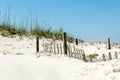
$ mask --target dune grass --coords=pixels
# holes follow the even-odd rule
[[[28,35],[28,34],[36,36],[42,38],[40,37],[50,38],[56,40],[62,40],[62,36],[63,32],[64,32],[62,28],[58,30],[55,31],[50,28],[50,27],[46,29],[41,28],[40,26],[34,27],[33,27],[29,30],[25,27],[19,27],[17,28],[16,26],[9,24],[5,23],[1,23],[3,24],[0,24],[0,31],[4,33],[2,33],[4,37],[5,33],[7,35],[17,35],[21,36]],[[74,38],[72,36],[68,35],[67,34],[67,39],[69,42],[73,42]]]
[[[1,16],[2,13],[0,13],[0,33],[4,36],[6,36],[6,37],[10,35],[17,35],[21,36],[30,35],[36,36],[42,38],[40,37],[50,38],[56,40],[62,40],[62,36],[64,31],[63,30],[62,28],[61,28],[57,30],[53,30],[52,27],[47,26],[47,29],[46,26],[43,26],[41,27],[42,22],[41,25],[38,18],[39,18],[38,15],[35,19],[31,18],[33,19],[26,19],[24,16],[23,20],[25,21],[21,22],[21,20],[17,21],[15,20],[13,21],[14,18],[11,17],[16,15],[12,15],[10,11],[10,7],[8,10],[8,11],[5,12],[5,15],[3,11],[3,16],[2,14]],[[67,38],[67,39],[69,42],[73,42],[74,38],[72,35],[71,37],[68,33]],[[18,23],[19,21],[19,25],[17,25]]]

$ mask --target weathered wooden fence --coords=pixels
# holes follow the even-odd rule
[[[56,40],[52,41],[52,40],[49,42],[46,41],[43,45],[43,52],[46,52],[52,54],[64,54],[70,57],[83,60],[86,62],[90,61],[94,62],[95,61],[106,61],[110,60],[117,59],[120,57],[120,52],[114,51],[115,52],[111,52],[110,38],[108,38],[108,50],[110,50],[106,53],[97,54],[99,55],[95,57],[95,55],[93,54],[85,54],[85,51],[83,49],[79,49],[78,39],[74,40],[77,42],[73,43],[70,43],[66,41],[66,33],[64,33],[64,34],[63,38],[64,37],[63,41],[54,41]],[[39,38],[37,38],[36,41],[36,52],[39,52]]]
[[[52,53],[57,54],[65,54],[64,49],[64,43],[62,42],[58,43],[56,42],[53,42],[49,43],[45,43],[44,46],[44,52]],[[65,55],[69,55],[67,56],[79,59],[82,59],[82,54],[84,54],[84,50],[82,49],[77,49],[75,46],[77,45],[73,45],[70,43],[66,43],[68,44],[67,47],[67,54]]]
[[[78,49],[78,45],[71,43],[67,42],[67,56],[74,58],[83,60],[87,62],[87,61],[91,61],[90,56],[89,58],[89,54],[85,54],[85,51],[82,49]],[[47,52],[53,54],[51,53],[56,54],[64,54],[64,44],[65,43],[61,42],[56,43],[58,42],[53,42],[49,43],[45,43],[44,46],[44,52]],[[120,52],[115,51],[113,52],[109,51],[108,53],[104,53],[98,54],[98,57],[94,58],[92,58],[93,63],[95,61],[106,61],[110,60],[117,59],[120,57]]]

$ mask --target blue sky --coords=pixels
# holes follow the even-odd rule
[[[67,32],[77,38],[80,38],[86,41],[106,41],[107,38],[110,37],[112,42],[116,42],[120,43],[120,0],[0,0],[0,10],[2,15],[7,9],[9,7],[12,14],[14,14],[13,19],[15,19],[17,21],[22,21],[21,18],[21,16],[23,20],[29,19],[28,16],[31,18],[36,17],[37,17],[41,20],[40,24],[50,24],[52,27],[52,29],[58,29],[61,27]]]

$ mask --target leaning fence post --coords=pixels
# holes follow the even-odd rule
[[[82,54],[83,59],[86,63],[87,62],[86,55],[84,54]]]
[[[68,55],[67,54],[67,41],[66,36],[66,32],[63,33],[64,45],[64,54]]]
[[[36,40],[36,52],[39,52],[39,37],[37,37]]]
[[[88,62],[87,58],[84,52],[82,55],[84,61],[87,62]]]

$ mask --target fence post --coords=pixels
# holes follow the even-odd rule
[[[112,60],[112,56],[110,51],[109,54],[109,59]]]
[[[76,45],[78,45],[78,39],[76,37]]]
[[[64,54],[67,55],[67,41],[66,36],[66,32],[63,33],[64,45]]]
[[[105,54],[102,54],[103,60],[106,61]]]
[[[111,49],[110,38],[108,38],[108,49],[110,50]]]
[[[36,52],[39,52],[39,37],[37,37],[36,40]]]

